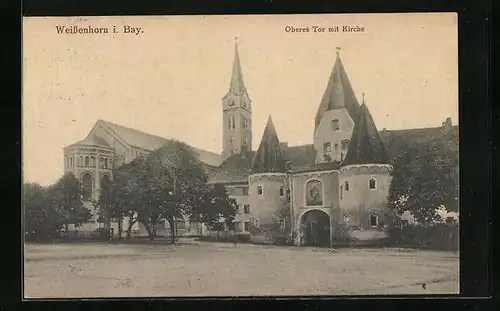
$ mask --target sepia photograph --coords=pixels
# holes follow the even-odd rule
[[[23,17],[22,68],[23,282],[24,298],[223,297],[451,295],[460,293],[459,218],[458,30],[456,13],[369,14]]]

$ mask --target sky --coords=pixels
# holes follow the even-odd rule
[[[222,97],[228,92],[236,37],[245,85],[252,101],[253,125],[253,146],[257,149],[268,115],[272,116],[280,140],[292,146],[312,143],[315,116],[335,60],[337,48],[359,102],[365,92],[365,100],[378,129],[404,129],[440,126],[447,117],[451,117],[453,124],[458,124],[458,66],[457,15],[449,13],[421,14],[291,15],[84,17],[24,17],[23,28],[23,175],[25,182],[35,182],[45,185],[55,182],[63,173],[63,148],[84,138],[99,118],[167,138],[175,138],[202,149],[220,153],[222,148]],[[59,35],[55,26],[109,27],[110,34]],[[364,32],[328,32],[328,27],[345,25],[364,27]],[[121,33],[125,25],[142,29],[139,35]],[[296,28],[308,27],[310,32],[285,32],[286,25]],[[325,32],[313,32],[313,25],[327,28]],[[113,24],[119,33],[112,33]]]

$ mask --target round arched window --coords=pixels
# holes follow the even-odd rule
[[[373,190],[376,189],[376,180],[373,178],[372,177],[369,181],[369,189]]]
[[[83,199],[84,201],[88,201],[90,200],[92,196],[93,186],[92,175],[89,173],[84,173],[82,176]]]

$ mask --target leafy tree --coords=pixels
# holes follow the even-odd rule
[[[60,228],[57,223],[58,217],[56,211],[52,209],[47,193],[47,189],[37,184],[29,183],[24,185],[24,195],[23,199],[24,203],[24,229],[25,235],[28,240],[41,241],[45,241],[54,237]]]
[[[147,157],[143,156],[137,158],[130,164],[124,170],[128,176],[127,197],[129,204],[128,209],[129,215],[135,216],[138,222],[143,224],[151,241],[155,238],[156,231],[155,226],[159,222],[161,215],[160,203],[164,195],[161,191],[162,185],[162,175],[164,174],[160,167],[153,167]]]
[[[228,222],[233,222],[235,211],[235,201],[228,198],[224,188],[215,188],[207,184],[206,167],[198,158],[198,156],[191,147],[181,142],[173,140],[168,142],[165,146],[152,152],[147,156],[140,157],[120,168],[123,175],[123,182],[115,183],[114,189],[108,189],[103,192],[101,203],[107,206],[110,211],[116,211],[114,215],[122,215],[131,217],[127,234],[128,238],[133,223],[137,221],[144,225],[150,239],[154,240],[156,233],[155,225],[163,219],[169,223],[171,240],[173,244],[177,238],[176,222],[186,216],[192,221],[213,222],[216,217],[224,216]],[[122,201],[123,205],[117,202]]]
[[[118,225],[118,236],[121,241],[123,229],[122,225],[124,217],[130,215],[130,206],[129,204],[130,192],[128,188],[128,178],[122,171],[115,171],[113,180],[103,181],[101,188],[99,199],[95,204],[96,210],[98,210],[100,220],[106,221],[109,226],[109,222],[112,218],[117,219]]]
[[[417,221],[423,223],[432,222],[438,218],[436,211],[440,206],[444,206],[448,211],[458,211],[458,143],[454,137],[448,137],[449,132],[425,142],[406,142],[393,160],[394,171],[392,175],[392,182],[389,197],[389,206],[400,215],[405,211],[410,211]]]
[[[82,198],[83,190],[78,179],[71,173],[67,173],[52,187],[49,188],[48,193],[52,208],[56,210],[60,217],[59,223],[64,225],[66,236],[68,233],[68,225],[71,224],[78,226],[89,220],[92,216],[89,210],[83,206]]]
[[[199,212],[201,216],[200,218],[201,222],[205,223],[212,231],[217,231],[217,238],[219,238],[220,231],[224,231],[224,223],[228,226],[232,226],[236,213],[236,206],[237,202],[234,198],[230,198],[227,194],[226,188],[220,184],[214,184],[216,185],[211,185],[207,192],[203,198],[203,206]]]
[[[193,149],[189,146],[179,141],[171,140],[166,145],[150,154],[148,159],[151,166],[154,167],[157,189],[157,197],[158,203],[162,212],[162,216],[169,224],[172,242],[175,242],[177,231],[176,227],[177,221],[184,218],[184,216],[188,216],[191,221],[199,221],[202,217],[204,210],[204,206],[207,202],[207,196],[210,190],[207,184],[207,178],[204,166]]]

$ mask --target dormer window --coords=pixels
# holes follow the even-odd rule
[[[338,131],[339,129],[339,121],[338,119],[334,119],[333,121],[332,119],[332,130],[334,131]]]

